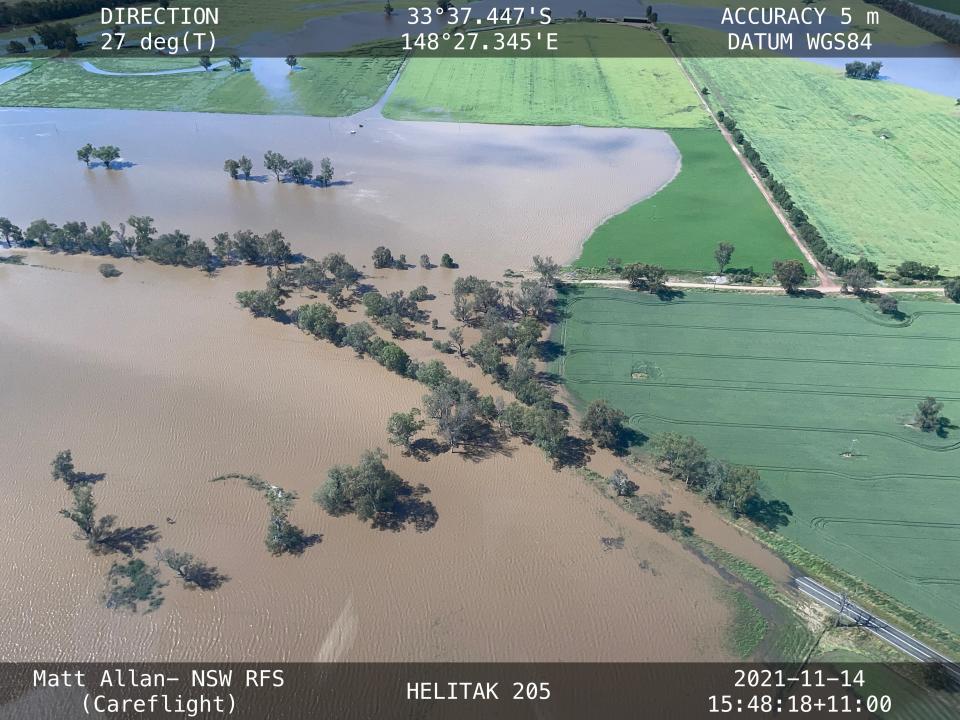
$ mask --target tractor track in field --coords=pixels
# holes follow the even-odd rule
[[[885,334],[844,332],[820,330],[804,330],[773,328],[758,328],[731,326],[689,324],[681,323],[633,322],[614,321],[586,321],[579,323],[584,326],[617,327],[634,327],[669,328],[687,330],[698,330],[728,333],[734,332],[741,333],[784,335],[845,337],[866,338],[878,338],[888,340],[905,339],[944,342],[960,342],[960,336],[943,336],[911,335],[899,338]]]
[[[586,379],[575,376],[566,376],[571,380],[586,385],[607,385],[639,388],[650,387],[661,387],[732,392],[809,395],[832,397],[847,397],[914,400],[929,393],[929,391],[919,391],[906,394],[891,394],[849,391],[848,392],[823,390],[821,386],[810,385],[810,389],[792,388],[770,388],[753,386],[737,387],[713,384],[685,382],[660,382],[648,380],[639,381],[621,380],[602,380]],[[939,400],[960,401],[960,396],[938,396]],[[715,381],[719,382],[741,382],[739,381]]]
[[[629,421],[632,425],[635,420],[646,418],[653,419],[663,423],[679,425],[692,425],[714,427],[722,427],[745,428],[757,430],[774,430],[798,432],[812,432],[851,435],[867,435],[883,437],[920,448],[920,449],[938,453],[951,452],[960,448],[960,440],[945,446],[934,447],[883,431],[854,428],[832,428],[820,426],[796,426],[776,424],[713,421],[700,419],[692,420],[684,420],[664,417],[650,413],[635,413],[629,416]]]
[[[696,357],[700,358],[761,361],[793,363],[808,363],[864,366],[951,370],[960,370],[960,365],[949,365],[914,363],[902,363],[887,361],[876,361],[808,358],[773,356],[761,356],[734,354],[712,353],[705,353],[609,347],[565,345],[567,358],[581,353],[612,354],[630,354],[640,356],[650,355],[672,357]]]

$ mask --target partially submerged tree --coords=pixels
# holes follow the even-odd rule
[[[156,609],[163,603],[163,597],[160,591],[166,585],[159,580],[159,569],[149,566],[141,559],[135,558],[123,563],[114,563],[108,573],[104,600],[107,607],[113,609],[126,609],[136,613],[143,602],[147,604],[146,613]]]
[[[51,475],[53,480],[59,482],[63,482],[68,488],[72,488],[78,482],[78,475],[73,462],[71,449],[59,451],[51,463]]]
[[[373,252],[372,257],[374,268],[380,269],[391,268],[395,267],[396,262],[390,250],[383,246],[378,246]]]
[[[290,162],[282,154],[268,150],[264,156],[264,164],[267,170],[275,174],[276,179],[279,183],[283,174],[286,173],[290,166]]]
[[[237,162],[240,171],[243,175],[245,179],[249,180],[251,175],[253,165],[251,159],[244,155],[242,155]]]
[[[614,470],[613,474],[608,479],[608,483],[614,491],[619,497],[629,497],[633,495],[638,487],[631,481],[630,481],[626,473],[619,468]]]
[[[317,178],[321,185],[325,187],[330,185],[334,177],[334,167],[329,157],[323,157],[320,162],[320,173]]]
[[[86,166],[90,168],[90,164],[94,151],[94,147],[89,143],[77,150],[77,157],[79,161],[85,162]]]
[[[419,408],[412,408],[408,413],[394,412],[388,420],[387,429],[390,444],[403,447],[406,451],[410,450],[412,437],[424,427],[425,423],[419,419],[420,413]]]
[[[102,162],[106,169],[112,169],[111,163],[120,158],[120,150],[118,147],[111,145],[106,145],[97,148],[92,152],[93,156]]]
[[[226,159],[223,166],[224,171],[228,173],[232,179],[237,179],[239,175],[239,161],[232,159]]]
[[[247,309],[256,317],[264,317],[277,318],[281,316],[280,304],[282,299],[276,291],[272,290],[249,290],[236,293],[236,298],[241,307]]]
[[[287,175],[289,179],[298,184],[304,184],[310,180],[313,172],[313,162],[306,158],[297,158],[289,163],[287,170]]]
[[[220,574],[215,567],[210,566],[190,553],[178,552],[171,548],[157,549],[156,554],[157,562],[170,568],[183,582],[187,588],[209,590],[219,588],[228,578],[224,575]]]
[[[387,456],[379,449],[363,451],[358,466],[337,465],[330,469],[327,480],[314,494],[314,500],[318,503],[330,514],[335,516],[353,513],[362,521],[373,520],[379,515],[392,513],[396,508],[399,495],[404,483],[397,474],[386,468],[383,462]]]
[[[535,271],[540,274],[541,278],[544,282],[552,285],[557,281],[561,267],[558,263],[554,262],[552,257],[549,256],[541,258],[538,254],[532,258]]]

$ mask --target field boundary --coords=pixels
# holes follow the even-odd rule
[[[783,227],[815,272],[819,281],[818,289],[824,292],[839,291],[840,287],[836,281],[836,277],[831,274],[823,264],[819,262],[802,240],[794,227],[749,163],[740,151],[729,132],[718,119],[700,92],[691,75],[683,64],[672,43],[667,43],[665,39],[663,41],[668,47],[672,56],[699,99],[701,105],[720,132],[745,171],[752,180]]]

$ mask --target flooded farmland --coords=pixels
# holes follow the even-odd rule
[[[28,261],[45,267],[0,267],[0,423],[0,454],[9,501],[0,509],[7,560],[0,567],[0,659],[216,659],[597,660],[721,658],[729,610],[717,597],[716,576],[686,551],[606,502],[571,471],[555,472],[536,449],[519,445],[479,463],[452,452],[422,463],[385,444],[385,421],[391,412],[419,404],[422,387],[280,324],[254,319],[234,307],[233,292],[262,283],[261,271],[234,267],[211,279],[196,272],[118,260],[123,275],[111,283],[96,272],[97,258],[55,257],[33,251]],[[49,479],[49,460],[64,447],[71,447],[79,468],[108,475],[95,489],[100,512],[115,514],[123,525],[156,525],[162,534],[159,546],[195,552],[231,578],[216,592],[187,591],[170,583],[163,607],[149,615],[133,615],[106,610],[99,599],[110,557],[93,557],[57,511],[67,505],[67,491]],[[362,449],[379,445],[391,449],[388,465],[412,484],[425,483],[439,515],[428,532],[375,530],[351,517],[332,519],[308,499],[332,464],[354,462]],[[291,519],[323,540],[300,557],[271,557],[262,544],[267,514],[261,497],[241,484],[208,482],[226,472],[256,473],[301,495]],[[601,537],[624,536],[624,549],[605,551]]]
[[[560,261],[573,260],[592,228],[668,183],[679,169],[679,153],[667,134],[661,131],[560,127],[529,127],[389,121],[375,109],[347,118],[321,118],[63,109],[0,109],[0,151],[15,172],[0,178],[1,213],[24,226],[39,216],[58,223],[70,220],[121,222],[132,214],[153,216],[161,233],[177,228],[204,239],[227,229],[282,230],[297,250],[315,256],[342,249],[364,259],[380,244],[414,258],[425,252],[437,257],[446,252],[473,271],[498,277],[506,267],[527,267],[533,254],[550,254]],[[336,171],[335,187],[325,188],[278,183],[263,167],[264,151],[273,149],[289,157],[332,158]],[[128,168],[108,171],[99,165],[88,169],[75,160],[75,149],[86,143],[119,145]],[[245,154],[254,159],[254,179],[233,181],[223,171],[223,160]]]

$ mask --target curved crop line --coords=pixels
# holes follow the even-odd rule
[[[788,362],[886,367],[898,367],[953,370],[960,370],[960,365],[945,365],[918,363],[904,363],[881,361],[803,358],[796,357],[766,356],[714,353],[685,352],[611,347],[612,346],[570,345],[565,345],[566,352],[569,357],[581,353],[614,354],[640,354],[647,355],[687,357],[698,357],[716,359],[751,360],[781,362]]]
[[[868,554],[858,547],[841,541],[834,537],[827,534],[820,534],[822,540],[832,545],[846,549],[847,551],[860,557],[864,560],[877,566],[906,582],[911,583],[922,584],[925,576],[917,576],[907,574],[879,560],[879,558]],[[960,604],[958,604],[956,595],[947,595],[949,596],[938,597],[939,601],[944,602],[955,608],[960,608]]]
[[[906,480],[915,479],[925,480],[932,479],[949,480],[953,481],[957,479],[955,475],[944,475],[924,473],[906,473],[872,474],[868,476],[856,475],[834,470],[796,467],[753,465],[758,471],[785,472],[807,474],[819,474],[836,476],[858,482],[872,482],[882,480],[893,480],[902,479]]]
[[[960,440],[947,446],[935,447],[927,445],[883,431],[842,428],[833,428],[809,426],[796,426],[769,424],[697,420],[681,420],[668,418],[649,413],[635,413],[628,418],[632,424],[636,418],[651,418],[668,424],[747,428],[769,430],[785,430],[807,432],[842,433],[848,435],[873,435],[887,438],[915,446],[919,448],[933,452],[952,452],[960,447]]]
[[[960,523],[937,522],[916,520],[888,519],[874,519],[843,516],[815,516],[810,519],[810,524],[815,527],[821,528],[831,524],[853,524],[923,528],[950,529],[960,530]]]
[[[610,385],[627,386],[636,388],[649,387],[665,387],[735,392],[785,394],[810,395],[833,397],[859,397],[885,399],[901,399],[916,400],[918,394],[882,394],[876,393],[831,391],[814,389],[806,390],[795,388],[780,389],[774,388],[750,387],[734,387],[691,383],[661,382],[647,380],[643,381],[609,380],[593,380],[574,377],[569,379],[575,382],[586,385]],[[938,395],[938,400],[959,401],[959,397],[942,397]]]

